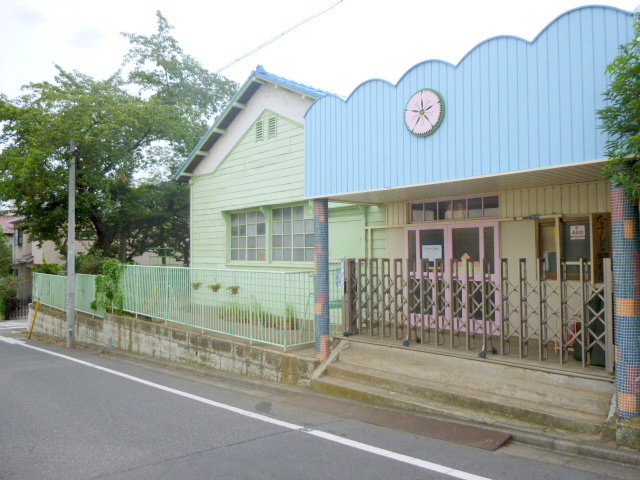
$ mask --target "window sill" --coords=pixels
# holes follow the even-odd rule
[[[252,267],[275,268],[307,269],[313,269],[313,262],[303,262],[299,261],[295,262],[277,261],[270,262],[264,261],[245,261],[235,260],[233,261],[228,261],[226,264],[227,267]]]

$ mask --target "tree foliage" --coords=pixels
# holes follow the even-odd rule
[[[634,39],[630,42],[621,46],[619,50],[619,54],[607,68],[606,72],[611,78],[610,85],[604,96],[607,106],[597,112],[602,123],[601,127],[609,136],[606,146],[606,155],[609,161],[604,170],[606,177],[616,184],[624,188],[632,198],[640,198],[640,16],[634,25]]]
[[[23,228],[34,241],[53,240],[62,251],[66,245],[69,142],[74,141],[77,146],[76,217],[78,237],[95,239],[93,250],[126,261],[152,247],[173,247],[185,260],[188,253],[188,187],[170,182],[168,178],[206,131],[208,124],[228,102],[237,87],[234,82],[209,72],[197,60],[185,54],[170,33],[172,28],[162,14],[157,12],[157,33],[148,36],[125,33],[131,45],[120,70],[105,80],[98,80],[77,71],[68,71],[59,66],[53,82],[32,83],[22,88],[25,93],[13,101],[0,94],[0,200],[15,200],[14,212],[24,217]]]

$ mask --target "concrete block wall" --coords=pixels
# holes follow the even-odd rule
[[[181,363],[196,365],[230,373],[299,386],[308,386],[314,369],[320,364],[319,360],[273,349],[262,346],[250,345],[200,332],[167,326],[163,324],[140,319],[108,314],[104,318],[94,317],[79,313],[76,319],[76,339],[77,343],[118,350]],[[42,306],[38,314],[33,333],[64,340],[66,332],[66,313],[58,310]],[[33,319],[34,309],[32,305],[29,314],[29,323]]]

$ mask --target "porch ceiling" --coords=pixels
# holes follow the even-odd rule
[[[371,204],[383,204],[404,202],[424,199],[481,194],[510,190],[560,185],[571,183],[585,183],[604,180],[601,171],[606,162],[605,159],[575,163],[568,165],[553,166],[512,172],[478,176],[474,177],[383,189],[328,195],[322,197],[337,202]]]

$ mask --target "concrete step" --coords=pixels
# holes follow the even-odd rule
[[[391,364],[388,359],[384,360],[377,355],[372,355],[357,349],[342,350],[339,356],[338,366],[349,366],[368,368],[416,380],[422,383],[427,382],[434,385],[445,385],[502,395],[509,398],[534,402],[543,405],[555,406],[581,412],[606,416],[609,409],[613,387],[608,383],[609,391],[602,391],[597,388],[587,390],[584,383],[574,384],[567,383],[559,387],[557,382],[547,383],[543,381],[549,376],[531,376],[523,372],[519,378],[501,374],[505,370],[499,365],[485,365],[482,370],[468,368],[479,362],[475,360],[467,360],[464,364],[460,362],[452,362],[454,366],[444,362],[429,362],[419,358],[412,358],[413,362],[398,362],[396,356]],[[596,382],[597,386],[603,382]]]
[[[572,412],[565,409],[520,400],[516,401],[505,396],[442,384],[435,385],[434,383],[351,365],[341,367],[335,364],[329,366],[326,375],[312,381],[311,389],[317,392],[340,396],[373,404],[382,405],[445,417],[465,418],[470,421],[513,426],[514,421],[522,425],[540,425],[593,435],[599,435],[606,417],[578,412]],[[528,429],[522,426],[523,431]]]
[[[445,351],[435,353],[403,347],[391,346],[351,341],[348,347],[340,352],[340,361],[358,363],[357,357],[365,358],[369,367],[384,370],[395,369],[396,373],[402,373],[412,376],[419,376],[425,366],[444,367],[448,370],[453,370],[463,372],[475,372],[479,374],[487,374],[493,377],[510,378],[543,384],[564,387],[572,391],[601,392],[604,396],[613,394],[613,376],[603,372],[600,376],[588,375],[559,368],[555,369],[553,365],[545,365],[545,369],[529,367],[522,364],[510,364],[501,357],[496,355],[484,360],[479,360],[476,355],[463,356],[455,355],[450,355]]]

